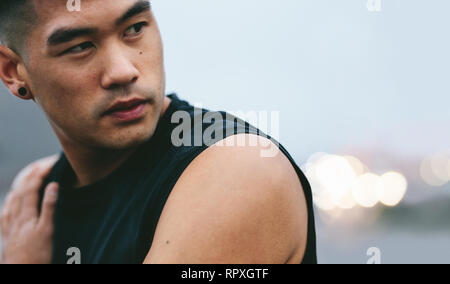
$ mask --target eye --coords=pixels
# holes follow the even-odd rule
[[[94,47],[94,45],[90,42],[85,42],[81,44],[80,44],[69,49],[63,52],[62,54],[73,54],[80,53],[84,51],[89,48]]]
[[[143,27],[148,26],[148,23],[146,22],[141,22],[136,24],[135,24],[128,28],[125,33],[125,36],[130,36],[132,37],[138,35],[142,32]]]

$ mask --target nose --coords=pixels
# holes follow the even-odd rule
[[[101,80],[101,84],[104,89],[110,89],[125,86],[129,84],[133,83],[137,80],[139,76],[139,72],[127,56],[125,51],[121,51],[121,50],[117,48],[115,49],[110,49],[105,56],[103,61],[104,65],[104,71]]]

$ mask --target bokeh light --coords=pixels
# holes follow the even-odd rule
[[[368,170],[367,166],[362,163],[358,158],[351,156],[344,156],[344,157],[353,169],[356,175],[359,176],[363,174],[368,171]]]
[[[349,189],[356,179],[356,175],[354,171],[347,161],[347,160],[342,157],[334,155],[326,155],[319,159],[316,165],[316,176],[319,180],[320,184],[329,192],[333,201],[337,205],[342,198],[346,195]]]
[[[355,183],[353,184],[352,189],[353,197],[360,206],[370,208],[374,206],[378,203],[378,195],[377,190],[379,185],[380,177],[374,174],[370,173],[366,173],[359,177]]]
[[[378,196],[378,200],[382,203],[387,206],[394,206],[398,204],[404,197],[407,190],[408,183],[405,177],[401,174],[397,172],[388,172],[380,177],[380,178],[377,190]]]
[[[398,205],[403,199],[407,191],[408,185],[406,177],[402,174],[398,172],[392,171],[387,172],[380,176],[370,172],[368,167],[359,159],[353,156],[348,155],[342,156],[324,153],[314,153],[302,167],[311,185],[314,197],[314,204],[321,210],[336,217],[346,214],[337,214],[336,212],[351,210],[356,210],[356,208],[371,208],[379,203],[390,207]],[[440,167],[445,163],[441,160],[436,160],[434,163]]]
[[[440,187],[446,184],[450,181],[450,174],[449,170],[450,158],[448,155],[440,154],[436,154],[425,158],[422,162],[420,166],[420,174],[424,182],[433,187]]]

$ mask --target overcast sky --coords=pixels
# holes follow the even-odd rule
[[[300,155],[316,151],[332,151],[350,143],[360,144],[371,143],[377,138],[381,146],[412,155],[420,155],[434,150],[448,147],[450,139],[447,129],[450,122],[448,72],[450,64],[450,42],[448,35],[450,2],[443,0],[423,1],[381,0],[382,10],[378,13],[368,12],[366,0],[311,0],[307,1],[291,0],[276,1],[262,0],[228,1],[188,0],[154,0],[154,8],[162,29],[167,57],[168,89],[177,91],[182,96],[206,106],[243,110],[264,109],[281,111],[281,139]],[[296,133],[289,133],[294,127]]]

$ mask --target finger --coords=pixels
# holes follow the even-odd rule
[[[22,205],[20,217],[20,221],[26,221],[32,218],[38,218],[38,212],[40,192],[38,191],[42,188],[45,177],[40,173],[41,169],[38,169],[34,176],[29,176],[28,184],[22,185],[22,189],[20,193],[22,197]]]
[[[23,223],[31,219],[38,218],[39,194],[34,192],[30,191],[28,195],[27,193],[22,199],[21,207],[19,217],[19,223]]]
[[[16,220],[20,213],[21,206],[22,202],[22,199],[20,195],[14,194],[14,195],[11,200],[11,203],[9,208],[10,212],[10,217],[13,222]]]
[[[38,226],[45,229],[53,229],[53,222],[54,212],[58,194],[59,188],[58,184],[54,182],[51,182],[46,188],[42,206],[42,210]]]
[[[12,196],[12,195],[13,194],[9,193],[6,198],[2,207],[1,215],[3,216],[8,214],[7,213],[9,212],[9,206],[11,202]]]
[[[18,173],[14,179],[12,184],[11,187],[11,191],[16,191],[21,188],[20,185],[21,184],[22,184],[25,178],[30,175],[30,174],[35,168],[34,164],[31,164],[27,166]]]
[[[17,222],[17,216],[20,212],[21,200],[20,196],[14,193],[10,193],[2,213],[2,231],[5,232],[9,231],[14,227],[16,222]]]
[[[2,209],[1,216],[1,222],[2,234],[5,234],[10,226],[10,206],[12,198],[12,194],[8,194],[8,195]]]
[[[19,190],[19,191],[23,189],[23,185],[29,178],[37,173],[33,171],[38,171],[40,176],[46,177],[49,173],[58,159],[58,155],[52,155],[54,156],[47,157],[36,161],[32,163],[27,166],[21,171],[19,173],[14,180],[12,186],[12,190]]]
[[[59,155],[55,154],[57,155],[50,156],[36,161],[36,163],[42,171],[42,175],[47,176],[50,172],[53,167],[58,160],[59,159]]]
[[[28,174],[28,172],[22,181],[24,183],[17,185],[22,188],[17,190],[22,199],[22,201],[18,219],[18,222],[21,224],[31,219],[37,219],[38,217],[39,198],[40,194],[39,190],[41,189],[44,181],[53,166],[55,162],[57,157],[51,157],[42,159],[35,163],[33,170]],[[17,212],[13,213],[17,215]]]
[[[20,202],[12,203],[11,204],[11,214],[13,217],[19,219],[15,221],[21,221],[27,216],[27,218],[33,217],[37,217],[37,209],[39,197],[39,188],[42,186],[43,180],[40,173],[40,169],[38,167],[34,167],[30,173],[23,180],[23,181],[17,185],[21,187],[12,192]],[[20,205],[18,207],[17,203]]]
[[[31,171],[26,174],[21,181],[16,184],[17,188],[15,190],[22,198],[27,199],[32,199],[28,201],[27,200],[27,204],[33,204],[37,203],[39,192],[39,190],[48,174],[49,169],[45,166],[41,166],[36,164]]]

